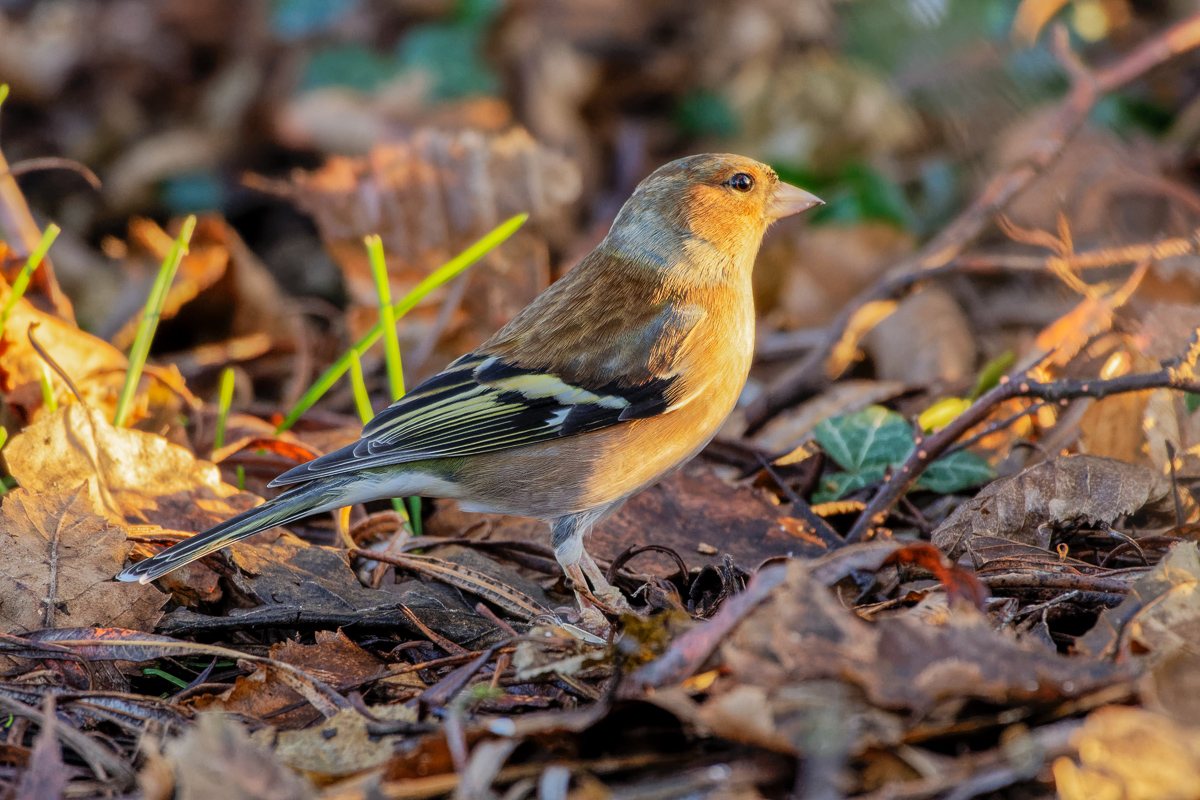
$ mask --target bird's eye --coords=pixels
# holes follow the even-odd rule
[[[754,181],[753,177],[746,173],[738,173],[729,178],[728,185],[736,191],[744,193],[749,192],[754,186]]]

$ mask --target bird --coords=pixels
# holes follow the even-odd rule
[[[489,339],[419,385],[366,423],[357,442],[292,468],[272,481],[271,487],[288,487],[278,496],[126,568],[116,579],[145,583],[252,534],[315,514],[369,501],[411,496],[457,499],[463,510],[537,518],[549,524],[555,557],[574,588],[582,627],[606,631],[608,620],[588,595],[618,612],[631,608],[621,591],[610,584],[584,545],[585,534],[633,495],[681,467],[712,439],[737,402],[751,367],[756,327],[751,274],[766,229],[776,220],[823,203],[816,195],[782,181],[770,166],[736,154],[700,154],[666,163],[643,180],[618,212],[605,239]]]

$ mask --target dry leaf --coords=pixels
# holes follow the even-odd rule
[[[196,726],[166,745],[165,757],[175,770],[176,800],[308,800],[315,796],[312,786],[279,762],[269,750],[253,742],[238,722],[222,714],[205,714],[200,716]]]
[[[318,677],[337,690],[347,690],[379,676],[384,669],[380,660],[354,643],[340,629],[336,631],[316,631],[314,645],[303,645],[290,639],[271,647],[270,658],[302,668]]]
[[[296,174],[290,184],[261,183],[265,187],[293,201],[314,218],[322,237],[346,273],[350,292],[361,305],[374,306],[378,300],[362,240],[368,234],[380,234],[389,260],[389,271],[397,288],[416,283],[404,271],[415,270],[417,280],[466,245],[511,215],[528,211],[535,222],[556,218],[579,195],[579,173],[567,159],[538,145],[523,129],[515,128],[499,136],[490,136],[471,131],[449,134],[428,130],[417,133],[406,142],[374,147],[366,158],[334,157],[316,172]]]
[[[91,498],[95,491],[80,482],[71,493],[35,493],[21,488],[8,494],[0,507],[0,552],[5,553],[0,568],[0,623],[4,632],[13,633],[45,628],[101,625],[148,631],[153,629],[169,596],[148,585],[115,582],[111,578],[121,569],[130,549],[123,531],[98,514]]]
[[[161,313],[161,320],[171,319],[188,302],[216,282],[224,275],[230,260],[229,251],[220,244],[205,240],[205,228],[218,227],[221,223],[213,218],[207,218],[199,223],[186,253],[181,260],[175,277],[168,291]],[[139,250],[147,251],[147,268],[154,269],[167,258],[175,241],[154,220],[135,218],[129,222],[129,237]],[[123,350],[128,349],[133,343],[142,315],[140,311],[126,322],[111,338],[113,345]]]
[[[861,359],[860,342],[874,327],[894,312],[898,304],[894,301],[871,301],[856,309],[849,319],[841,337],[832,349],[826,363],[826,374],[831,380],[840,377],[852,364]]]
[[[874,362],[877,376],[884,381],[896,381],[922,387],[956,385],[965,383],[974,374],[977,357],[974,332],[954,297],[948,292],[936,286],[926,286],[901,300],[893,313],[878,322],[864,337],[863,346]]]
[[[1070,363],[1088,343],[1091,339],[1112,329],[1115,311],[1125,304],[1147,272],[1150,262],[1146,261],[1133,271],[1123,285],[1108,294],[1084,297],[1076,307],[1040,332],[1036,338],[1037,352],[1050,354],[1046,362],[1061,367]]]
[[[21,298],[15,305],[0,337],[0,390],[9,406],[16,410],[24,422],[37,418],[43,406],[41,381],[48,372],[56,401],[61,405],[74,399],[64,382],[49,369],[30,344],[29,331],[32,325],[36,341],[72,380],[85,402],[113,415],[129,362],[121,352],[102,340],[57,317],[38,310],[26,298]],[[12,296],[6,284],[0,291],[0,307]]]
[[[880,222],[864,222],[854,225],[797,226],[784,228],[765,239],[753,273],[756,306],[768,326],[785,329],[812,328],[827,325],[850,300],[878,279],[886,269],[913,249],[913,236],[891,224]]]
[[[1113,523],[1121,516],[1163,503],[1173,516],[1174,511],[1170,482],[1147,467],[1089,455],[1063,457],[1039,464],[1013,477],[998,479],[987,486],[974,498],[958,507],[945,522],[932,533],[932,542],[954,560],[966,552],[974,553],[974,542],[981,537],[997,537],[1044,547],[1048,542],[1038,528],[1044,524],[1069,522],[1081,517],[1091,522]]]
[[[13,796],[14,800],[62,800],[70,775],[62,758],[62,748],[57,737],[56,728],[59,723],[54,713],[48,713],[35,742],[29,758],[28,767],[22,776]]]
[[[1168,718],[1142,709],[1113,706],[1097,710],[1088,716],[1083,728],[1071,738],[1078,751],[1078,762],[1064,756],[1056,760],[1053,769],[1058,795],[1063,800],[1193,800],[1200,797],[1200,731],[1180,726]]]
[[[382,238],[393,299],[398,300],[437,267],[511,215],[530,212],[531,224],[493,251],[460,282],[434,293],[406,316],[400,331],[408,371],[418,371],[427,360],[443,363],[476,346],[514,316],[549,285],[550,275],[546,238],[572,229],[567,212],[581,190],[579,171],[569,159],[537,143],[523,129],[517,128],[493,136],[470,130],[450,134],[426,128],[402,142],[377,146],[364,158],[334,157],[319,171],[296,174],[290,184],[255,179],[255,185],[290,199],[314,218],[324,244],[343,272],[349,293],[359,309],[348,318],[351,336],[360,335],[377,322],[377,291],[362,237],[376,233]],[[448,312],[439,308],[448,297],[451,303]],[[439,340],[444,346],[430,358]]]
[[[86,482],[97,512],[119,525],[152,523],[169,530],[200,531],[258,503],[260,499],[221,482],[217,466],[194,458],[187,450],[150,433],[113,427],[102,413],[75,402],[28,427],[10,441],[3,451],[9,470],[23,488],[35,493],[65,493]]]
[[[357,710],[346,710],[304,730],[281,730],[263,729],[252,737],[261,744],[272,748],[276,758],[291,768],[323,776],[338,777],[352,774],[380,766],[390,759],[401,736],[377,736],[368,731],[369,720]],[[371,714],[377,718],[400,722],[417,722],[416,709],[410,706],[396,704],[370,707]]]
[[[1200,553],[1195,542],[1183,542],[1178,545],[1151,571],[1137,580],[1126,599],[1117,608],[1104,611],[1097,623],[1077,644],[1083,651],[1108,658],[1128,657],[1132,653],[1159,659],[1168,657],[1183,649],[1200,655],[1200,587]]]
[[[1143,461],[1145,438],[1142,427],[1150,391],[1122,393],[1090,402],[1080,421],[1080,441],[1085,452],[1091,455],[1109,458],[1128,463]]]
[[[851,686],[877,707],[915,711],[912,725],[934,709],[949,714],[974,698],[1003,706],[1078,696],[1128,677],[1121,669],[1102,661],[1080,658],[1069,659],[1041,649],[1026,649],[1007,633],[995,630],[988,619],[968,606],[953,606],[944,624],[934,625],[911,616],[887,617],[870,624],[845,607],[801,562],[794,561],[759,572],[760,579],[772,570],[785,570],[784,578],[721,644],[722,674],[711,689],[700,716],[717,734],[775,749],[796,750],[803,742],[813,709],[820,710],[822,698]],[[762,715],[730,715],[726,693],[735,693],[742,708],[758,705]],[[723,624],[721,615],[690,634]],[[812,695],[812,682],[825,682],[826,689]],[[881,732],[857,732],[868,739]]]

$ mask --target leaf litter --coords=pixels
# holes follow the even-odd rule
[[[1195,21],[1179,12],[1106,2],[1104,31],[1080,8],[1063,15],[1073,40],[1048,24],[1063,4],[1022,0],[1013,46],[965,6],[916,24],[891,3],[640,4],[625,0],[434,8],[274,3],[260,26],[208,0],[186,10],[33,1],[0,16],[0,75],[15,88],[2,142],[9,155],[65,146],[105,176],[103,197],[23,177],[30,165],[0,163],[0,270],[11,283],[38,233],[20,189],[67,229],[15,308],[0,343],[7,492],[2,502],[0,793],[15,797],[720,797],[1192,797],[1197,780],[1196,448],[1196,207],[1187,153],[1195,135],[1181,53],[1196,46]],[[277,429],[312,381],[375,322],[378,304],[361,237],[380,234],[396,297],[508,216],[530,212],[529,224],[398,323],[410,380],[479,343],[599,240],[618,204],[653,165],[704,148],[755,154],[830,201],[823,217],[772,232],[756,270],[761,350],[741,407],[702,458],[635,498],[597,529],[591,547],[642,615],[617,619],[611,641],[576,629],[542,523],[461,512],[451,503],[361,508],[263,533],[146,586],[111,581],[119,568],[259,502],[278,472],[353,440],[360,429],[351,390],[337,385],[284,434]],[[171,291],[129,429],[110,424],[149,270],[173,244],[168,219],[202,207],[226,210],[202,217]],[[379,348],[358,354],[369,401],[391,400]],[[1057,61],[1073,88],[1030,75],[1029,58]],[[207,402],[227,367],[236,391],[220,408]],[[139,91],[100,103],[136,75]],[[71,136],[45,123],[69,115]]]

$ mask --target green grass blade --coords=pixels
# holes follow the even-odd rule
[[[189,686],[188,682],[181,679],[163,670],[156,668],[143,668],[142,674],[146,676],[152,676],[160,678],[172,684],[181,689],[185,689]]]
[[[385,359],[392,402],[399,399],[405,394],[405,384],[399,342],[396,327],[396,316],[392,307],[390,287],[381,237],[377,234],[365,237],[364,242],[367,248],[371,267],[377,290],[379,303],[379,315],[385,347]]]
[[[412,533],[416,536],[422,536],[422,497],[407,497],[408,509],[408,516]]]
[[[0,314],[0,331],[3,329],[13,309],[27,289],[33,274],[42,261],[51,245],[61,230],[57,225],[51,223],[44,232],[38,245],[29,256],[17,277],[12,284],[11,293],[9,298]]]
[[[43,401],[44,404],[51,413],[56,412],[58,408],[57,402],[54,396],[53,386],[49,367],[43,363],[42,366],[42,373],[40,382]]]
[[[235,385],[235,373],[232,367],[226,367],[222,373],[219,386],[217,427],[214,438],[213,451],[217,450],[224,446],[227,422],[232,402]]]
[[[188,246],[196,224],[196,217],[190,214],[185,221],[179,235],[159,271],[144,310],[129,357],[130,364],[114,418],[114,425],[121,428],[126,424],[132,404],[169,289]]]
[[[391,307],[397,320],[414,307],[431,292],[443,285],[474,264],[491,250],[508,238],[527,220],[529,214],[521,214],[510,218],[424,279],[402,299]],[[283,421],[276,429],[276,435],[287,430],[339,379],[350,369],[351,358],[360,357],[382,336],[382,325],[378,324],[354,345],[314,383]]]
[[[7,98],[9,93],[9,85],[5,83],[0,84],[0,106],[2,106],[4,102]]]
[[[357,410],[364,425],[372,419],[374,414],[366,386],[360,358],[355,354],[352,358],[350,364],[350,380]]]

